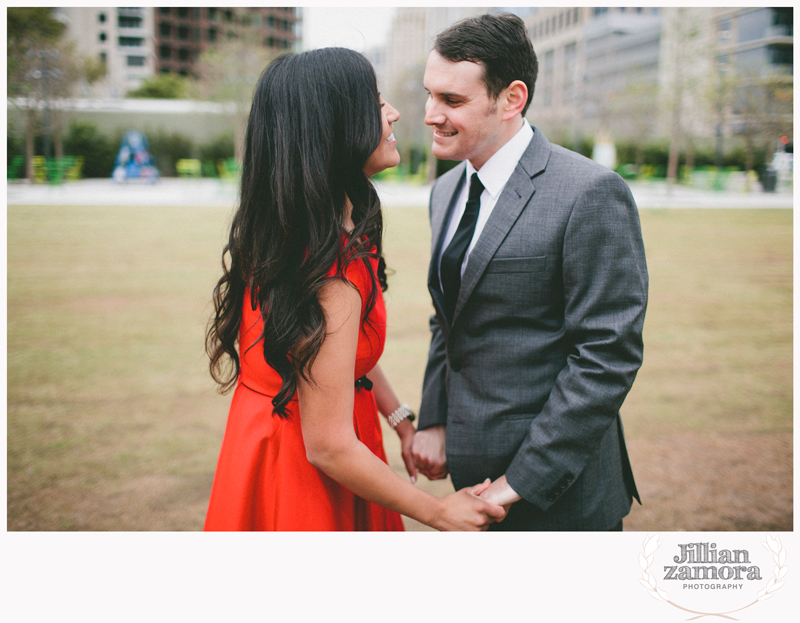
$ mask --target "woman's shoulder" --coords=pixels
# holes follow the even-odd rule
[[[373,287],[373,275],[376,274],[378,259],[374,257],[375,247],[369,250],[370,255],[364,255],[364,248],[347,247],[348,238],[344,237],[338,257],[329,270],[326,277],[339,277],[349,282],[361,292],[369,292]]]

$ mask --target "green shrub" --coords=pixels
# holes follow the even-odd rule
[[[82,176],[87,178],[110,177],[113,171],[116,157],[121,141],[121,136],[112,138],[100,133],[96,125],[90,122],[73,121],[69,125],[68,130],[63,140],[64,154],[70,156],[79,156],[83,158]]]
[[[146,79],[138,89],[128,92],[127,96],[135,98],[176,99],[184,98],[187,90],[187,78],[176,74],[158,74],[157,76]]]
[[[233,133],[225,133],[217,137],[211,141],[202,145],[198,149],[200,158],[203,164],[203,175],[207,177],[218,177],[217,162],[220,160],[226,160],[235,156],[235,139]]]
[[[168,134],[162,130],[158,132],[148,136],[150,147],[150,153],[155,157],[156,165],[162,176],[168,177],[177,175],[175,164],[178,160],[183,159],[196,158],[196,150],[194,145],[190,139],[179,133]]]

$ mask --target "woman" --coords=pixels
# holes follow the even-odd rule
[[[476,497],[488,483],[439,499],[424,492],[395,473],[386,463],[377,409],[387,416],[401,439],[403,457],[410,475],[416,476],[410,452],[414,430],[408,408],[399,403],[377,364],[385,337],[385,272],[381,257],[382,218],[378,198],[368,176],[400,163],[391,127],[400,115],[379,96],[373,69],[363,56],[347,49],[331,48],[280,57],[268,66],[256,87],[247,130],[240,202],[223,255],[223,275],[214,291],[215,314],[206,337],[212,375],[225,390],[236,384],[206,519],[205,530],[403,530],[400,512],[441,530],[478,530],[504,515],[504,509]]]

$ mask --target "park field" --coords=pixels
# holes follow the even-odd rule
[[[216,393],[204,353],[204,330],[211,312],[210,293],[220,273],[220,257],[231,213],[215,207],[95,207],[9,206],[7,264],[7,530],[181,531],[201,530],[230,399]],[[624,530],[792,530],[792,340],[792,210],[647,210],[640,212],[650,275],[650,299],[645,327],[645,362],[622,411],[631,459],[643,505],[635,504]],[[400,398],[414,408],[419,405],[431,307],[426,285],[430,233],[424,208],[387,208],[385,253],[391,272],[386,296],[389,319],[388,341],[382,363]],[[385,443],[393,468],[404,474],[395,434],[385,427]],[[430,482],[420,476],[420,486],[441,496],[452,490],[449,480]],[[426,529],[406,519],[408,530]]]

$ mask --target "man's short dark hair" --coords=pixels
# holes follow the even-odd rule
[[[451,62],[469,61],[482,65],[484,69],[484,79],[489,97],[495,99],[513,80],[519,80],[525,83],[528,89],[528,99],[522,112],[524,116],[532,99],[538,70],[537,58],[523,22],[520,18],[512,14],[501,13],[499,14],[487,14],[459,21],[439,34],[435,41],[434,50],[445,59]]]

